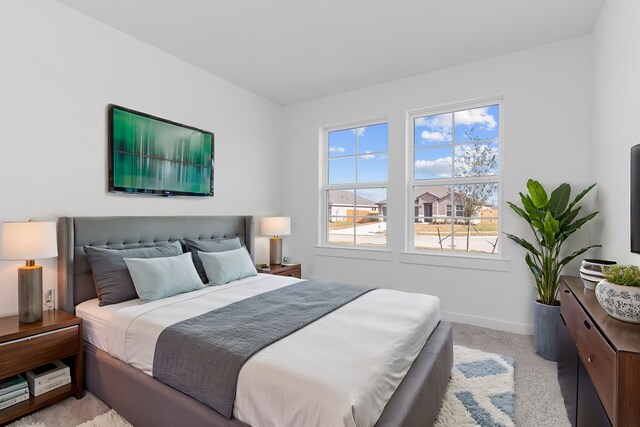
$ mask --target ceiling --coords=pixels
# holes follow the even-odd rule
[[[605,0],[142,0],[57,0],[104,23],[279,104],[286,105],[418,74],[471,61],[590,33]]]

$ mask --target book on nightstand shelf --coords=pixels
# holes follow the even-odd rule
[[[26,373],[27,381],[31,392],[34,397],[70,383],[71,382],[70,371],[69,367],[59,360],[31,370]]]
[[[29,389],[26,380],[19,375],[0,380],[0,410],[21,402],[29,398]]]

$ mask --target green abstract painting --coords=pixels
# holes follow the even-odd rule
[[[150,116],[113,106],[111,112],[112,187],[112,191],[138,192],[162,194],[178,194],[213,195],[213,153],[214,145],[213,134],[195,129],[167,122]]]

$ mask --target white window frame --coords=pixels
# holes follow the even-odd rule
[[[406,239],[405,254],[409,255],[404,262],[430,264],[430,262],[419,261],[412,255],[435,255],[439,257],[478,258],[493,260],[504,260],[503,234],[502,229],[504,212],[502,200],[504,168],[504,138],[503,125],[504,119],[503,97],[499,96],[469,101],[461,102],[414,110],[407,112],[407,149],[405,211]],[[497,198],[498,212],[498,243],[499,253],[495,254],[448,251],[441,251],[437,249],[415,249],[414,218],[414,187],[439,186],[471,183],[477,184],[498,182]],[[414,119],[423,117],[455,112],[463,110],[485,107],[492,105],[499,105],[500,110],[498,137],[498,176],[462,177],[457,177],[437,179],[415,180],[415,124]],[[435,262],[436,265],[445,265],[447,263]],[[452,200],[452,214],[455,206]]]
[[[379,117],[375,118],[348,122],[321,127],[320,131],[321,135],[320,154],[321,161],[319,200],[320,201],[319,212],[320,225],[319,230],[318,243],[320,248],[350,249],[372,251],[386,251],[388,247],[388,238],[384,246],[371,246],[352,244],[333,244],[328,242],[328,222],[329,218],[327,194],[329,190],[342,190],[378,188],[385,188],[387,191],[387,214],[388,212],[388,206],[389,186],[388,182],[389,174],[389,161],[387,158],[387,181],[381,182],[354,183],[342,184],[329,184],[329,145],[328,137],[330,132],[381,124],[387,124],[387,151],[385,152],[388,157],[389,151],[389,135],[388,131],[389,121],[387,117]],[[356,182],[358,177],[357,144],[356,144]],[[388,217],[385,216],[388,232]],[[382,152],[371,153],[377,154]]]

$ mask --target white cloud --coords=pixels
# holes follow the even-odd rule
[[[351,132],[355,134],[357,129],[357,136],[363,136],[365,133],[366,127],[358,127],[360,128],[353,129],[351,129]]]
[[[415,160],[415,168],[416,172],[433,176],[444,177],[451,177],[452,169],[452,157],[444,157],[439,159],[431,160]]]
[[[334,152],[341,153],[345,152],[346,148],[341,146],[330,146],[329,148],[329,152]]]
[[[363,159],[373,159],[377,156],[375,154],[371,154],[371,151],[365,151],[366,154],[359,156]]]
[[[488,113],[488,107],[484,107],[468,110],[460,111],[455,113],[455,117],[456,125],[460,124],[470,126],[475,125],[479,125],[482,127],[486,127],[487,130],[493,130],[497,124],[494,116]]]
[[[435,130],[436,129],[450,130],[452,125],[452,117],[451,113],[442,114],[433,116],[422,117],[415,119],[415,126],[417,127],[421,126],[428,127]]]
[[[441,142],[446,140],[450,140],[450,134],[449,132],[439,131],[434,131],[424,130],[420,135],[422,139],[431,142]]]

